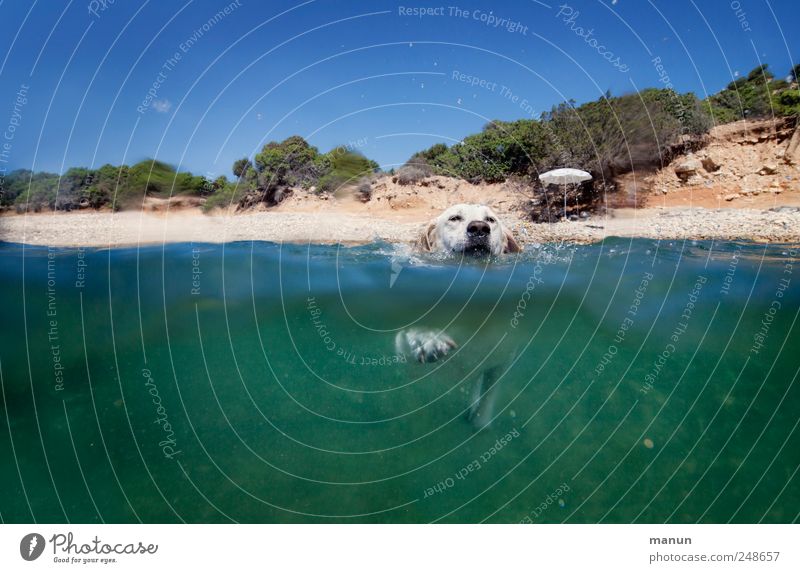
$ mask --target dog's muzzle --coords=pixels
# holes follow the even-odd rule
[[[479,255],[484,255],[491,253],[490,240],[491,229],[488,223],[481,221],[473,221],[468,224],[466,234],[467,239],[464,250],[464,254]]]

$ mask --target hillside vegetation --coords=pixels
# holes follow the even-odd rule
[[[703,101],[691,93],[679,94],[669,89],[651,89],[615,97],[607,93],[598,100],[577,106],[573,100],[554,107],[537,120],[494,121],[454,146],[438,144],[414,154],[395,176],[400,184],[413,184],[433,174],[460,178],[475,183],[498,183],[514,177],[530,188],[538,189],[538,174],[557,167],[577,167],[591,172],[595,180],[572,191],[570,202],[574,207],[596,201],[600,191],[614,191],[614,178],[636,169],[652,170],[670,162],[674,157],[703,145],[705,135],[713,125],[739,120],[779,116],[795,118],[800,114],[799,65],[794,67],[786,80],[776,79],[764,64]],[[260,204],[275,205],[297,188],[327,194],[341,187],[352,187],[366,201],[371,195],[370,175],[378,170],[378,165],[345,145],[323,153],[297,135],[280,142],[268,142],[255,157],[238,159],[232,167],[233,179],[222,176],[213,180],[176,169],[160,161],[146,160],[131,166],[104,165],[98,169],[72,168],[63,174],[17,170],[0,178],[0,209],[14,208],[19,212],[47,209],[66,210],[106,207],[116,209],[140,207],[146,197],[166,198],[183,195],[205,198],[205,209],[230,206],[244,208]],[[548,210],[562,203],[548,204]]]
[[[321,154],[317,148],[310,145],[300,136],[292,136],[281,142],[270,142],[255,156],[254,161],[244,157],[233,164],[234,181],[224,183],[206,202],[205,209],[235,205],[246,207],[261,203],[273,205],[281,201],[293,188],[312,189],[320,193],[331,192],[343,186],[357,186],[361,193],[369,195],[368,175],[378,170],[378,164],[344,146],[337,147],[327,153]]]
[[[576,107],[570,102],[555,107],[540,120],[494,121],[486,125],[481,132],[467,137],[460,143],[450,147],[439,143],[413,156],[408,163],[410,167],[439,174],[458,177],[472,181],[498,182],[514,175],[531,177],[557,166],[578,166],[599,176],[628,171],[638,166],[655,164],[664,153],[669,153],[681,140],[681,135],[699,136],[710,128],[710,120],[702,110],[700,101],[692,94],[680,95],[670,90],[649,89],[640,93],[618,97],[605,96],[599,100]]]
[[[761,119],[777,116],[797,116],[800,111],[800,91],[797,87],[797,75],[800,70],[800,63],[789,72],[788,80],[776,79],[766,64],[753,69],[747,76],[741,77],[731,83],[723,90],[707,99],[705,107],[717,124],[725,124],[744,119]]]
[[[594,180],[570,191],[569,205],[589,207],[600,198],[601,191],[614,192],[616,177],[635,170],[652,171],[669,163],[675,156],[692,151],[704,145],[704,137],[712,126],[739,120],[783,116],[795,118],[800,114],[800,92],[797,88],[798,65],[790,72],[789,81],[776,79],[764,64],[707,99],[702,101],[692,93],[679,94],[670,89],[647,89],[637,93],[613,97],[608,93],[596,101],[576,106],[574,102],[561,103],[537,120],[491,121],[480,132],[466,137],[456,145],[437,144],[414,155],[397,173],[398,182],[407,184],[416,182],[431,174],[451,176],[477,183],[501,182],[511,178],[519,178],[534,190],[534,205],[545,210],[540,216],[547,219],[565,214],[559,200],[550,204],[538,181],[538,174],[559,167],[572,167],[590,171]]]
[[[172,167],[159,161],[147,160],[131,166],[124,165],[120,166],[104,165],[98,169],[72,168],[62,175],[44,172],[33,173],[28,170],[16,170],[5,177],[0,203],[4,207],[16,206],[18,210],[39,211],[44,208],[62,210],[110,206],[117,209],[139,205],[144,196],[167,197],[178,195],[189,195],[206,196],[214,193],[219,183],[210,181],[203,177],[184,172],[178,172]]]
[[[186,195],[206,198],[205,207],[236,205],[248,206],[261,202],[274,205],[292,188],[315,188],[320,192],[330,192],[342,185],[358,185],[361,193],[368,193],[368,183],[361,179],[379,168],[376,163],[344,147],[338,147],[323,155],[297,135],[280,142],[271,142],[265,145],[253,162],[247,159],[238,160],[233,164],[234,182],[222,176],[213,180],[186,172],[178,172],[174,167],[159,161],[149,159],[130,166],[104,165],[98,169],[72,168],[63,174],[17,170],[10,173],[1,181],[0,208],[15,207],[17,211],[66,210],[107,207],[118,209],[141,207],[144,197],[166,198]]]

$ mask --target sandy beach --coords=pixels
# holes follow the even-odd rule
[[[147,197],[138,211],[83,210],[0,215],[0,241],[38,245],[107,247],[178,242],[260,241],[357,244],[380,240],[391,242],[413,242],[427,223],[451,205],[462,203],[479,203],[491,206],[522,244],[570,242],[583,244],[598,242],[607,237],[635,237],[671,240],[747,240],[766,243],[800,243],[800,157],[789,154],[785,141],[779,143],[773,122],[740,122],[713,128],[703,149],[695,154],[681,155],[655,173],[629,173],[619,179],[617,192],[609,195],[596,213],[584,212],[578,220],[536,224],[531,220],[532,187],[517,178],[500,183],[472,183],[461,179],[434,175],[403,185],[394,174],[382,174],[371,179],[369,200],[361,200],[351,187],[332,193],[317,193],[312,189],[292,188],[278,205],[268,207],[264,202],[248,208],[215,208],[207,213],[202,209],[205,198],[186,195],[169,198]]]
[[[107,208],[20,214],[8,212],[0,217],[0,241],[38,245],[107,247],[178,242],[260,241],[357,244],[374,241],[413,242],[427,223],[451,205],[462,203],[489,204],[522,244],[562,242],[593,243],[608,237],[635,237],[671,240],[747,240],[766,243],[800,243],[800,131],[796,131],[787,147],[788,132],[777,121],[736,122],[712,128],[701,151],[677,157],[657,171],[628,173],[618,179],[615,192],[602,196],[594,212],[583,212],[577,220],[535,224],[531,217],[534,193],[530,183],[513,177],[501,183],[472,183],[463,179],[433,175],[403,184],[395,174],[380,174],[371,178],[369,197],[359,196],[351,186],[332,193],[318,193],[313,189],[291,188],[277,205],[269,206],[262,202],[246,208],[228,207],[203,211],[204,198],[185,194],[166,199],[148,195],[140,209],[113,212]],[[560,199],[556,191],[551,190],[550,202]]]
[[[381,240],[391,242],[412,242],[436,211],[418,210],[393,216],[334,210],[297,212],[280,209],[236,214],[204,214],[198,209],[185,209],[172,212],[89,212],[3,216],[0,220],[0,241],[64,247],[84,246],[105,247],[176,242],[196,242],[263,241],[355,244]],[[791,206],[769,209],[713,209],[698,207],[684,207],[621,209],[580,221],[536,224],[526,220],[517,212],[505,211],[502,219],[524,244],[556,242],[593,243],[608,237],[637,237],[680,240],[685,239],[748,240],[771,243],[800,243],[800,207]]]

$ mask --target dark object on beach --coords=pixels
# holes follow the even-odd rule
[[[264,190],[262,189],[252,191],[245,194],[240,200],[238,204],[238,210],[245,210],[256,206],[262,203],[269,207],[275,206],[292,194],[292,189],[287,187],[273,188]]]
[[[532,200],[528,203],[527,208],[530,213],[531,221],[539,223],[554,223],[564,218],[575,220],[579,218],[586,219],[590,217],[590,213],[595,212],[601,207],[600,195],[595,192],[591,181],[580,185],[569,185],[564,192],[560,188],[557,193],[546,187],[539,186],[534,188]]]
[[[430,174],[417,165],[405,165],[398,170],[396,178],[397,182],[401,185],[411,185],[422,181]]]
[[[367,202],[371,200],[372,194],[372,187],[369,181],[366,180],[359,183],[356,190],[357,197],[363,202]]]

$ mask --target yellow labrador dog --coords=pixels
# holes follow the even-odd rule
[[[449,208],[428,224],[415,246],[420,250],[456,256],[494,256],[506,253],[519,253],[522,249],[509,230],[502,224],[494,211],[489,206],[474,204],[458,204]],[[420,328],[411,328],[399,332],[395,339],[396,352],[411,356],[417,361],[423,363],[435,362],[446,355],[458,345],[448,334],[440,330]],[[484,370],[473,388],[467,417],[476,429],[486,426],[492,418],[497,376],[500,370],[498,365]]]
[[[522,250],[510,231],[501,224],[498,217],[489,206],[474,204],[458,204],[447,209],[438,217],[430,222],[417,244],[419,248],[425,251],[479,256],[486,255],[498,255],[502,253],[516,253]]]

